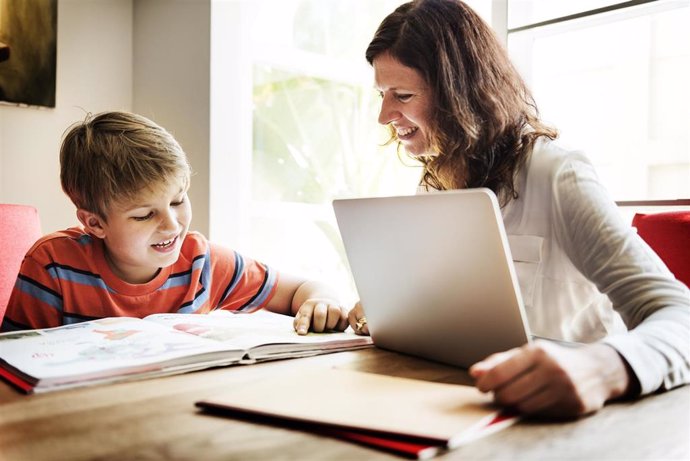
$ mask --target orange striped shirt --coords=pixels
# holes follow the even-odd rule
[[[44,236],[31,248],[24,259],[1,327],[2,331],[35,328],[45,328],[75,323],[96,318],[119,316],[141,317],[156,313],[205,313],[217,309],[251,311],[264,307],[274,294],[279,274],[271,268],[231,250],[212,244],[201,234],[192,231],[187,234],[178,259],[173,265],[161,269],[154,279],[144,284],[130,284],[121,280],[111,271],[105,258],[103,241],[88,234],[82,229],[76,227]]]

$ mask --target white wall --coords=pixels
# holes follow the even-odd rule
[[[190,194],[194,209],[193,228],[209,235],[209,202],[210,76],[210,0],[58,0],[57,83],[56,108],[0,106],[0,203],[32,204],[38,208],[44,234],[77,224],[73,206],[61,190],[59,179],[59,148],[62,135],[69,125],[84,118],[87,112],[95,113],[107,110],[131,110],[149,117],[173,133],[187,153],[195,173]]]
[[[97,112],[110,109],[132,110],[132,0],[58,0],[56,108],[0,106],[0,203],[29,204],[38,207],[44,233],[68,227],[77,223],[73,205],[63,194],[59,181],[59,147],[62,134],[69,125],[84,118],[86,112]]]
[[[210,120],[210,29],[211,13],[210,0],[136,0],[134,4],[133,101],[133,110],[155,121],[173,134],[187,154],[194,173],[189,194],[193,209],[192,228],[209,236],[209,152]]]
[[[212,0],[211,32],[210,91],[209,98],[211,119],[209,163],[209,237],[216,243],[245,252],[249,243],[247,237],[250,231],[249,212],[251,200],[252,121],[252,47],[249,43],[251,20],[248,16],[250,10],[246,1],[234,1]]]

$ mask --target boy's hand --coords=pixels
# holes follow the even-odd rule
[[[270,311],[294,316],[293,326],[296,332],[301,335],[306,335],[310,329],[315,332],[334,331],[344,331],[347,327],[347,313],[341,306],[337,293],[329,286],[317,281],[307,280],[285,273],[281,273],[276,291],[272,299],[266,307]]]
[[[340,304],[331,299],[323,298],[310,298],[303,303],[295,315],[293,325],[296,332],[300,335],[306,335],[310,329],[315,332],[334,331],[344,331],[348,325],[347,313]]]

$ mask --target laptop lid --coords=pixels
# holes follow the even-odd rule
[[[347,199],[334,200],[333,205],[348,260],[359,296],[366,314],[370,333],[375,344],[380,347],[466,368],[491,354],[522,345],[529,341],[529,334],[518,284],[497,199],[490,189],[480,188],[407,196]]]

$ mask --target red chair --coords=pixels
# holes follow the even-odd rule
[[[633,218],[632,225],[637,228],[638,233],[659,256],[678,280],[690,287],[690,211],[673,211],[648,214],[637,213]]]
[[[36,208],[25,205],[0,204],[0,323],[2,322],[9,299],[18,274],[21,263],[26,253],[37,239],[42,236],[38,212]]]

